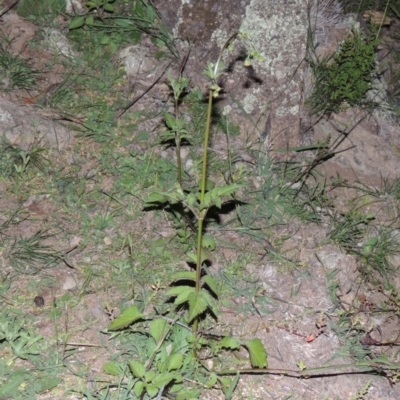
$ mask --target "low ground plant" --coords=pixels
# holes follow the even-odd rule
[[[0,91],[4,91],[7,92],[18,89],[28,90],[32,89],[36,82],[38,72],[30,66],[29,60],[23,60],[20,55],[12,53],[11,46],[12,42],[15,38],[4,36],[6,35],[0,34],[0,72],[1,78]]]
[[[0,398],[8,399],[11,398],[15,399],[36,398],[39,394],[58,386],[63,379],[56,375],[58,372],[56,368],[46,368],[48,365],[44,363],[41,357],[41,353],[44,349],[44,338],[36,333],[31,327],[28,327],[28,322],[17,312],[3,310],[0,314],[0,351],[3,355],[0,360]],[[15,365],[15,360],[22,360],[30,364],[31,368]],[[9,352],[5,351],[8,349],[12,350]],[[54,360],[49,360],[50,364]]]
[[[357,13],[362,15],[366,11],[378,11],[383,12],[391,17],[399,17],[400,2],[397,0],[365,0],[361,1],[357,0],[340,0],[340,2],[343,6],[345,13]]]
[[[110,0],[95,0],[86,2],[85,13],[78,15],[70,21],[70,31],[72,36],[78,39],[83,36],[90,37],[92,44],[99,45],[106,48],[113,54],[122,44],[131,43],[138,43],[143,33],[149,34],[154,42],[159,45],[167,48],[169,52],[160,51],[159,55],[171,56],[175,58],[179,57],[175,47],[173,38],[162,21],[157,11],[150,2],[143,0],[132,2],[126,2]]]
[[[316,55],[316,49],[313,43],[313,39],[309,40],[309,55],[308,60],[313,72],[314,78],[313,92],[307,101],[312,113],[317,114],[325,114],[336,113],[347,107],[356,105],[360,106],[368,103],[366,96],[371,87],[373,76],[375,69],[375,51],[380,41],[377,32],[378,27],[372,30],[367,39],[363,38],[360,32],[353,30],[344,41],[340,44],[336,53],[325,56],[321,59]]]

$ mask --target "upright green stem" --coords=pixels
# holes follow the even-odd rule
[[[210,88],[209,93],[209,98],[207,115],[205,136],[204,141],[202,168],[201,190],[200,195],[200,206],[204,203],[205,194],[206,190],[207,178],[207,169],[208,147],[209,138],[211,121],[212,105],[213,97],[213,92]],[[206,207],[199,212],[198,221],[197,246],[196,282],[195,287],[196,292],[200,291],[201,274],[202,258],[202,245],[203,223],[208,210]],[[193,325],[193,331],[194,335],[197,335],[198,327],[198,318],[195,318]]]
[[[180,132],[178,131],[174,134],[176,134],[175,141],[176,148],[177,166],[178,182],[180,187],[182,187],[182,175],[181,154],[181,143]],[[174,99],[175,101],[175,118],[178,119],[179,117],[179,104],[178,106],[179,96],[177,99],[176,95]]]
[[[209,93],[209,98],[207,114],[206,127],[204,142],[203,154],[202,177],[201,186],[200,203],[203,203],[205,195],[207,179],[207,168],[208,146],[210,130],[211,120],[212,108],[213,96],[213,92],[210,88]]]
[[[181,161],[180,142],[179,134],[177,134],[176,145],[177,166],[178,181],[180,187],[181,186],[182,188],[182,174]]]
[[[212,78],[212,84],[209,90],[209,97],[207,115],[206,126],[204,142],[202,166],[201,188],[200,195],[200,207],[202,207],[204,203],[207,181],[207,169],[208,147],[210,132],[212,108],[214,91],[213,86],[216,82],[220,62],[224,51],[235,38],[237,37],[238,33],[234,33],[226,42],[221,51],[214,68],[214,75]],[[196,277],[195,290],[197,294],[200,290],[202,259],[202,247],[203,225],[204,220],[208,211],[208,207],[200,210],[198,217],[197,249],[196,268]],[[193,333],[196,338],[198,329],[198,317],[196,317],[193,324]]]

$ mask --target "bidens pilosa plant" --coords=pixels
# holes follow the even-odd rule
[[[108,331],[117,331],[125,329],[133,325],[130,331],[141,339],[142,346],[135,344],[139,349],[136,358],[128,361],[128,370],[121,363],[111,362],[105,365],[106,372],[116,375],[123,375],[128,372],[133,379],[129,385],[137,398],[160,398],[167,393],[176,394],[176,399],[198,399],[201,392],[199,388],[220,388],[227,399],[231,398],[240,376],[238,371],[224,367],[220,356],[222,352],[245,349],[249,355],[251,367],[259,370],[267,367],[267,352],[259,339],[242,340],[222,335],[208,335],[200,329],[200,323],[207,320],[208,315],[216,320],[218,313],[218,283],[208,272],[206,264],[209,259],[209,249],[215,249],[214,238],[205,232],[205,225],[210,209],[221,209],[225,201],[231,201],[231,195],[242,186],[235,183],[217,187],[209,178],[208,163],[208,153],[213,101],[218,95],[221,89],[217,82],[224,69],[221,59],[224,51],[239,35],[235,33],[225,44],[216,63],[210,63],[203,73],[210,79],[206,123],[201,163],[201,177],[198,187],[191,189],[184,188],[182,184],[182,173],[181,149],[182,139],[191,140],[185,127],[185,121],[180,114],[179,105],[182,93],[187,90],[188,80],[182,77],[170,78],[175,115],[165,113],[165,123],[168,130],[162,134],[163,141],[171,141],[176,148],[177,170],[177,182],[171,190],[156,190],[150,193],[144,203],[147,208],[157,208],[173,207],[181,212],[182,216],[190,215],[196,224],[195,251],[188,253],[189,265],[194,265],[193,271],[182,271],[174,274],[171,287],[165,295],[175,307],[162,314],[155,312],[150,316],[134,304],[121,313],[108,327]]]

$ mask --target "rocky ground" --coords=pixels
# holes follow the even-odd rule
[[[168,209],[144,210],[144,200],[150,191],[160,186],[173,187],[176,180],[176,157],[174,147],[160,142],[165,112],[176,113],[168,79],[180,72],[192,82],[180,109],[191,137],[182,150],[186,186],[198,180],[205,117],[207,87],[201,72],[216,50],[207,46],[212,33],[224,26],[214,19],[200,18],[200,11],[181,8],[174,14],[175,3],[155,2],[170,29],[190,18],[190,31],[204,35],[190,47],[180,35],[174,56],[144,33],[139,44],[129,48],[116,33],[93,34],[87,19],[85,29],[71,30],[71,14],[57,13],[50,18],[24,18],[13,9],[1,15],[1,71],[0,124],[3,134],[0,159],[1,242],[0,323],[0,398],[77,399],[133,398],[123,393],[123,380],[104,372],[106,362],[125,360],[135,346],[122,336],[109,334],[106,328],[128,305],[139,304],[147,313],[165,309],[165,291],[177,269],[187,270],[186,253],[193,248],[193,235],[185,236]],[[258,106],[261,101],[275,96],[287,77],[286,72],[266,91],[273,70],[279,75],[280,65],[294,65],[303,59],[307,31],[298,23],[298,54],[270,66],[245,70],[240,52],[221,78],[224,90],[216,103],[226,114],[215,112],[211,143],[210,174],[219,185],[231,180],[244,185],[217,218],[206,227],[217,243],[208,268],[220,287],[218,318],[204,323],[202,334],[231,335],[244,340],[260,338],[268,353],[268,369],[252,370],[240,351],[224,362],[243,371],[231,399],[400,399],[399,384],[399,239],[399,131],[396,113],[387,109],[386,97],[373,112],[363,107],[343,108],[340,112],[316,117],[307,114],[306,94],[312,91],[312,75],[305,64],[279,106],[270,99],[269,108]],[[323,53],[343,40],[356,16],[346,16],[338,9],[326,11],[317,28]],[[382,29],[382,40],[377,57],[386,57],[387,43],[396,48],[400,21],[394,19]],[[260,4],[254,1],[234,5],[229,27],[236,30],[245,9],[248,18]],[[209,389],[203,383],[199,399],[230,398],[223,395],[218,384]],[[278,113],[284,103],[289,110],[290,101],[298,103],[298,112],[288,119]],[[307,15],[299,0],[291,13]],[[251,111],[245,98],[259,103]],[[176,398],[159,392],[155,398]],[[211,370],[217,363],[205,358]],[[390,74],[382,82],[390,85]],[[195,374],[186,380],[197,382]]]

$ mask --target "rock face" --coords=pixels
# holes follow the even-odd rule
[[[227,67],[227,72],[219,81],[224,90],[218,103],[224,111],[231,114],[232,120],[238,123],[244,133],[255,132],[273,157],[280,154],[279,158],[288,157],[293,153],[274,153],[273,150],[284,149],[325,139],[329,134],[334,138],[342,134],[334,128],[326,131],[329,123],[312,121],[303,104],[313,91],[313,75],[305,60],[307,54],[308,32],[312,32],[317,57],[322,58],[335,52],[339,43],[345,39],[353,27],[357,31],[365,21],[357,21],[354,14],[345,15],[338,0],[309,1],[305,0],[283,0],[278,2],[270,0],[221,0],[217,2],[188,0],[156,0],[155,3],[169,28],[173,30],[175,37],[190,40],[193,46],[185,70],[192,83],[206,91],[208,82],[202,73],[208,62],[215,62],[223,45],[230,36],[239,30],[249,36],[251,45],[262,56],[262,61],[255,60],[250,67],[245,67],[243,62],[249,52],[249,42],[242,41],[231,51],[225,51],[223,59]],[[397,176],[398,157],[384,141],[398,142],[399,131],[391,119],[374,111],[373,119],[378,125],[379,132],[371,136],[371,126],[354,128],[360,119],[349,117],[344,124],[352,131],[338,151],[354,146],[352,150],[342,153],[325,165],[329,176],[335,171],[352,180],[373,175],[371,182],[378,183],[380,176]],[[182,55],[187,50],[181,49]]]
[[[218,49],[213,48],[217,43],[211,38],[216,30],[224,30],[227,37],[240,27],[245,11],[246,7],[250,2],[250,0],[221,0],[217,1],[173,0],[154,0],[153,2],[159,11],[168,28],[173,32],[175,36],[184,39],[188,39],[195,43],[194,51],[207,56],[206,52],[218,51]],[[204,61],[199,59],[196,61]]]
[[[257,0],[252,0],[246,10],[246,14],[242,24],[244,30],[257,32],[253,40],[257,48],[264,59],[264,62],[253,65],[257,75],[261,77],[262,84],[244,97],[245,111],[258,114],[265,111],[270,119],[270,142],[276,147],[292,147],[298,145],[298,138],[300,119],[300,107],[302,100],[302,90],[304,65],[303,61],[306,54],[307,32],[308,24],[307,11],[309,2],[305,0],[289,0],[281,2]]]
[[[249,36],[255,49],[262,57],[263,61],[255,61],[251,67],[244,67],[243,62],[248,50],[247,45],[242,43],[224,57],[224,61],[228,65],[229,73],[222,80],[223,87],[230,97],[221,101],[221,106],[228,106],[234,117],[241,119],[241,124],[252,130],[255,128],[261,138],[276,148],[294,146],[298,144],[299,112],[302,96],[303,66],[302,61],[305,57],[308,20],[307,16],[308,0],[287,0],[280,2],[269,0],[223,0],[216,2],[208,1],[200,2],[191,0],[183,1],[171,1],[159,0],[154,2],[169,27],[173,29],[176,37],[187,38],[194,43],[186,68],[186,72],[195,84],[201,86],[206,84],[206,80],[200,75],[207,63],[215,61],[225,41],[234,33],[240,29]]]
[[[72,133],[70,130],[54,121],[40,117],[35,111],[31,110],[27,107],[19,106],[3,98],[0,98],[0,129],[8,141],[12,144],[16,144],[22,148],[27,149],[35,143],[42,146],[45,145],[48,147],[59,150],[64,150],[70,143],[73,137]]]
[[[381,186],[383,178],[393,180],[398,176],[400,128],[395,116],[387,102],[386,83],[382,77],[376,76],[373,80],[371,87],[367,94],[368,100],[376,103],[377,107],[371,110],[354,107],[333,115],[329,118],[322,118],[310,124],[313,142],[325,142],[329,136],[332,143],[342,142],[336,150],[338,154],[334,157],[324,162],[321,168],[326,174],[328,178],[334,178],[338,175],[350,182],[362,181],[377,187]],[[339,44],[348,36],[352,29],[362,32],[365,27],[366,22],[352,14],[345,15],[338,0],[323,0],[318,7],[313,7],[312,28],[315,33],[314,43],[318,45],[317,54],[320,59],[335,52]],[[305,98],[309,96],[313,88],[311,71],[307,68],[305,74],[305,88]],[[388,40],[388,32],[383,30],[383,36],[382,43]],[[384,57],[378,70],[387,62]],[[378,66],[380,57],[378,51],[376,59]],[[397,29],[393,21],[391,29]]]
[[[389,178],[392,182],[398,175],[398,167],[400,160],[398,149],[398,139],[393,138],[390,142],[379,134],[379,128],[384,127],[385,121],[379,121],[380,126],[376,126],[376,120],[366,117],[365,113],[361,114],[350,109],[334,116],[331,120],[321,120],[314,127],[314,140],[324,142],[329,136],[332,142],[342,142],[336,149],[337,155],[323,164],[320,169],[326,173],[328,177],[334,179],[339,175],[350,182],[361,181],[365,182],[372,186],[381,187],[383,178]],[[378,132],[374,134],[373,129]],[[371,126],[374,121],[375,126]],[[394,137],[395,132],[391,133]]]

